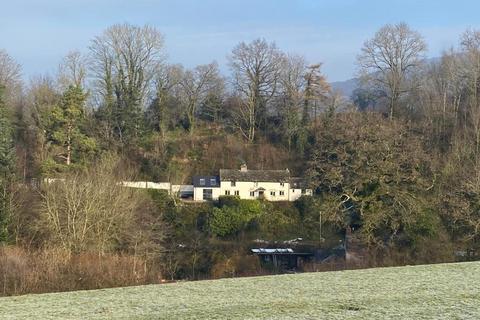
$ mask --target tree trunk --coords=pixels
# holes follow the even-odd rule
[[[395,99],[392,94],[392,96],[390,100],[390,105],[389,118],[392,122],[394,115],[394,111]]]
[[[72,147],[71,149],[72,142],[71,133],[72,129],[72,125],[69,125],[68,129],[67,144],[67,148],[66,163],[68,167],[71,163],[71,159]]]

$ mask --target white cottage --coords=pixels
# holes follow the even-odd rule
[[[242,165],[240,170],[221,169],[218,176],[195,176],[193,179],[195,201],[218,200],[219,196],[237,196],[241,199],[264,199],[270,201],[295,201],[303,195],[312,195],[312,190],[307,188],[304,183],[303,179],[291,177],[288,169],[284,170],[249,170],[246,165]]]

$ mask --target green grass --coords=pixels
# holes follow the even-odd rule
[[[289,275],[190,282],[99,290],[0,298],[0,319],[350,319],[480,319],[480,262],[417,266]]]

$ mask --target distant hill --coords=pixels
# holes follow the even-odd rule
[[[343,96],[344,96],[349,99],[350,99],[351,96],[354,90],[359,87],[359,82],[358,78],[354,78],[347,80],[343,81],[339,81],[330,83],[333,90],[342,92]]]
[[[341,81],[331,82],[330,84],[333,90],[342,92],[345,97],[349,99],[350,99],[352,94],[354,90],[360,86],[359,82],[359,78],[354,78],[343,81]],[[424,60],[424,61],[427,65],[430,64],[440,63],[441,61],[441,57],[432,57]]]

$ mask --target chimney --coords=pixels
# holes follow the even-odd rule
[[[247,169],[247,166],[245,163],[240,166],[240,170],[241,172],[245,172],[249,169]]]

